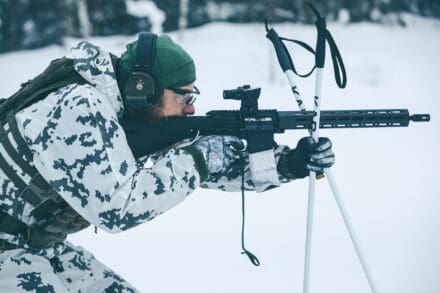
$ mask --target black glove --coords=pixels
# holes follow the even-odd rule
[[[309,171],[313,171],[319,173],[323,173],[325,168],[331,167],[335,161],[335,157],[332,148],[332,143],[327,137],[320,137],[318,143],[315,143],[312,137],[305,137],[300,139],[297,145],[296,149],[291,150],[287,153],[282,155],[278,164],[278,171],[284,176],[292,179],[299,178],[303,178],[309,175]]]

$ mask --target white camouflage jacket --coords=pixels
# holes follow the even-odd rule
[[[123,130],[118,121],[123,112],[123,104],[109,53],[98,47],[86,42],[82,42],[72,49],[75,69],[92,85],[69,85],[49,95],[44,99],[17,113],[16,118],[19,130],[34,155],[34,165],[43,176],[57,191],[72,208],[93,225],[112,233],[120,232],[150,220],[181,202],[201,184],[199,174],[192,156],[183,149],[172,148],[161,153],[138,159],[134,158],[128,144]],[[28,214],[32,207],[17,196],[4,174],[0,170],[0,182],[3,191],[0,200],[0,207],[23,222],[31,225],[35,220]],[[241,175],[237,165],[237,170],[232,170],[226,175],[210,176],[207,181],[203,182],[202,187],[233,191],[239,191],[241,186]],[[254,189],[247,170],[245,176],[247,189]],[[276,159],[286,147],[278,146],[275,151]],[[280,175],[280,180],[284,182],[289,181]],[[148,158],[151,162],[146,164]]]

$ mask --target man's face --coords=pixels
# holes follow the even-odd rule
[[[188,92],[194,91],[195,87],[194,88],[194,83],[188,85],[176,88],[176,89],[164,89],[162,100],[162,106],[160,110],[160,117],[173,116],[178,116],[193,115],[195,112],[195,108],[193,104],[188,105],[188,101],[191,99],[192,93],[183,93]],[[176,90],[180,92],[178,93],[173,90]],[[179,91],[180,90],[183,90],[183,92]]]

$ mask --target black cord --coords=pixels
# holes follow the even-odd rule
[[[325,37],[329,45],[331,54],[334,71],[335,79],[337,84],[339,88],[345,88],[347,81],[346,72],[342,57],[336,44],[330,32],[331,31],[326,30],[326,34]]]
[[[244,177],[245,169],[245,161],[243,157],[242,152],[239,152],[239,154],[241,162],[241,188],[242,210],[242,223],[241,236],[242,250],[241,254],[246,254],[253,265],[257,266],[261,265],[259,260],[255,255],[245,248],[244,238],[245,226],[245,187],[244,183],[245,183]]]
[[[316,55],[316,51],[312,47],[306,43],[301,41],[278,36],[276,32],[272,27],[270,30],[266,19],[265,24],[267,35],[266,35],[274,45],[281,67],[287,66],[287,69],[291,69],[296,75],[303,78],[309,76],[313,73],[317,66],[316,63],[313,67],[308,73],[304,74],[299,74],[296,69],[294,65],[293,61],[283,41],[295,43],[314,55]],[[329,44],[331,54],[336,84],[341,88],[345,88],[347,83],[347,79],[345,67],[339,50],[329,30],[325,28],[324,35],[325,41]],[[280,61],[280,50],[284,59]],[[317,14],[316,9],[312,8]],[[288,65],[283,63],[288,62]],[[287,70],[284,67],[283,70]]]

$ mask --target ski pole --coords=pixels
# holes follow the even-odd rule
[[[326,47],[325,38],[326,24],[325,19],[319,16],[319,15],[312,5],[312,8],[317,16],[316,24],[317,32],[317,38],[315,59],[316,69],[315,91],[314,102],[314,110],[316,114],[313,119],[313,126],[311,136],[317,144],[319,140],[320,112],[320,106],[322,95],[322,81],[325,59],[325,51]],[[304,266],[303,285],[303,293],[309,293],[310,269],[311,248],[312,240],[313,223],[314,213],[314,204],[316,181],[316,173],[310,170],[309,177],[308,204],[306,231],[305,256]]]
[[[339,209],[343,218],[353,244],[365,274],[369,283],[370,288],[373,293],[377,293],[378,291],[362,251],[345,207],[341,199],[339,190],[336,184],[332,173],[330,169],[326,169],[325,174],[328,180]],[[269,30],[266,23],[267,36],[273,43],[279,63],[288,80],[297,103],[298,107],[301,111],[306,111],[305,107],[295,82],[294,69],[290,56],[280,38],[273,29]],[[309,287],[310,253],[310,241],[306,240],[306,250],[304,274],[304,292],[307,292]],[[310,208],[308,214],[308,225],[306,235],[307,239],[311,238],[311,229],[313,217],[313,208],[314,196],[309,196],[308,205]],[[344,87],[346,82],[345,73],[340,55],[338,53],[332,62],[340,61],[343,72],[342,82],[340,77],[335,74],[336,80],[341,87]],[[321,86],[317,86],[322,83],[322,70],[319,70],[321,73],[317,73],[316,80],[315,96],[321,96]],[[328,40],[337,53],[337,49],[331,36],[326,29]],[[309,192],[314,193],[314,183],[309,185]],[[318,98],[317,104],[315,99],[315,108],[320,106]],[[319,20],[320,17],[315,8],[314,11]],[[310,128],[308,133],[312,135]],[[333,48],[332,53],[333,56]]]
[[[339,190],[334,179],[333,174],[330,169],[326,169],[325,174],[327,178],[340,212],[345,224],[354,247],[360,262],[365,275],[369,284],[370,288],[373,293],[378,293],[379,291],[374,280],[370,269],[368,265],[359,241],[352,224],[346,208],[341,198]]]
[[[372,277],[371,271],[368,266],[364,255],[360,247],[359,242],[348,214],[344,204],[341,198],[339,190],[337,186],[333,175],[331,169],[325,169],[325,176],[326,176],[339,209],[350,236],[352,242],[355,249],[368,282],[372,292],[375,293],[379,292]],[[290,84],[300,110],[305,111],[307,110],[304,106],[302,99],[299,93],[294,78],[295,80],[294,74],[292,70],[286,70],[285,73]],[[310,196],[309,198],[309,204],[310,202]],[[310,128],[309,133],[311,134]],[[308,281],[308,275],[307,278]]]

